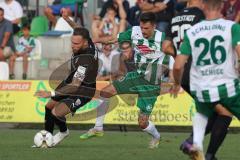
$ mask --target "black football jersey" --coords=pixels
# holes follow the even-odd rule
[[[83,50],[80,50],[78,54],[73,54],[71,58],[71,70],[66,79],[65,79],[57,86],[56,91],[60,90],[64,87],[65,90],[55,96],[65,96],[69,95],[73,96],[77,96],[81,95],[82,96],[91,97],[94,95],[96,87],[96,79],[98,71],[98,53],[94,46],[88,46],[90,47]],[[81,85],[77,86],[68,85],[72,82],[72,81],[74,77],[78,79],[81,79]]]
[[[205,18],[203,13],[202,10],[196,7],[191,7],[193,8],[187,8],[183,10],[183,11],[179,13],[174,17],[173,17],[171,21],[170,34],[171,39],[173,40],[174,46],[177,50],[179,50],[181,42],[183,41],[185,31],[189,29],[192,26],[199,22]]]
[[[206,19],[202,10],[196,7],[190,7],[192,8],[187,8],[180,12],[175,16],[172,18],[171,22],[171,26],[167,32],[167,37],[172,40],[175,48],[177,52],[178,55],[180,47],[180,46],[183,40],[185,32],[192,26],[204,19]],[[185,66],[184,72],[183,75],[182,85],[189,85],[189,74],[192,60],[190,56],[189,59]]]

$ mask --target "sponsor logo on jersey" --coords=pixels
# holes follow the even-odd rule
[[[151,48],[145,45],[138,45],[136,46],[139,52],[144,55],[147,54],[153,54],[154,53],[156,49]],[[154,48],[156,48],[155,46]]]
[[[147,111],[151,111],[152,109],[152,105],[148,105],[146,108]]]
[[[82,100],[78,99],[76,100],[74,105],[78,106],[81,105],[81,101]]]

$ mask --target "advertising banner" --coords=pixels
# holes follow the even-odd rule
[[[40,123],[44,122],[45,106],[49,99],[40,98],[34,97],[34,92],[41,90],[51,90],[48,81],[34,81],[0,81],[0,122],[34,123]],[[152,113],[150,118],[156,125],[179,126],[192,126],[192,115],[196,112],[194,102],[192,98],[185,92],[183,91],[175,98],[171,97],[170,94],[164,94],[159,96],[155,105]],[[137,95],[129,95],[121,95],[115,96],[110,99],[110,106],[108,110],[107,114],[105,118],[105,124],[128,124],[135,125],[139,122],[137,122],[139,111],[138,107],[136,105],[137,99]],[[96,109],[99,104],[99,100],[95,98],[90,102],[81,108],[73,115],[71,114],[67,115],[67,121],[70,123],[95,123],[95,119],[97,115]],[[109,82],[101,81],[97,83],[97,90],[101,90],[101,89],[109,84]],[[231,125],[239,128],[240,124],[235,117]]]

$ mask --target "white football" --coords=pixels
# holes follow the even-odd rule
[[[37,146],[35,147],[44,148],[48,148],[53,146],[53,137],[51,133],[45,130],[43,130],[37,133],[36,134],[34,137],[34,144]]]

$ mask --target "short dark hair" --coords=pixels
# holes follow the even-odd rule
[[[4,9],[0,7],[0,12],[1,10],[4,14]]]
[[[92,39],[90,37],[89,31],[85,28],[75,28],[73,32],[73,35],[78,35],[83,37],[84,39],[88,40]]]
[[[26,23],[27,24],[23,24],[22,29],[26,29],[30,30],[31,28],[30,24]]]
[[[108,6],[106,10],[112,10],[117,14],[118,13],[118,9],[113,5],[109,5],[111,6]]]
[[[132,42],[130,41],[123,41],[121,42],[120,42],[119,46],[121,49],[124,44],[131,46],[129,47],[132,47]]]
[[[142,13],[140,16],[140,22],[145,22],[143,23],[149,22],[155,24],[156,22],[156,17],[155,13],[151,12],[144,12],[146,13]]]

